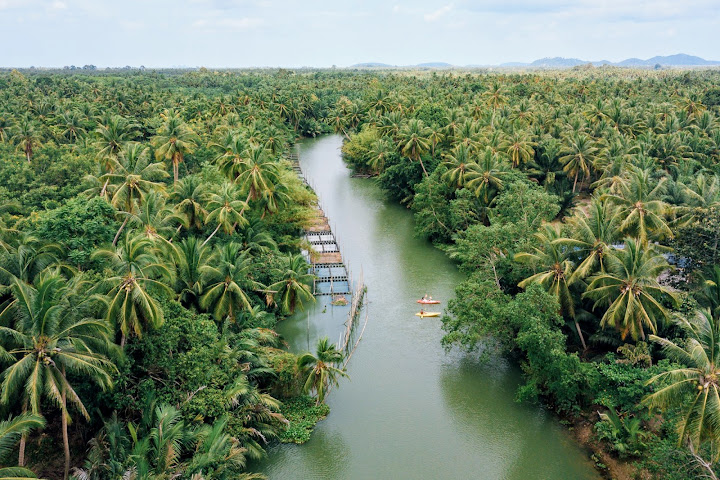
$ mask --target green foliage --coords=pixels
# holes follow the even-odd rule
[[[329,414],[330,409],[325,403],[317,404],[311,396],[303,395],[304,396],[295,397],[284,400],[281,410],[282,414],[289,422],[286,429],[279,437],[280,441],[284,443],[291,443],[302,444],[309,440],[315,425]]]
[[[620,417],[614,409],[610,408],[607,412],[600,412],[599,415],[601,419],[595,426],[599,439],[608,441],[612,447],[621,457],[638,456],[647,448],[647,440],[650,434],[642,429],[641,420],[633,417]]]
[[[90,268],[93,264],[90,260],[90,256],[98,247],[111,242],[119,224],[115,219],[115,209],[103,199],[96,197],[89,200],[83,197],[77,197],[68,201],[60,207],[42,212],[36,217],[30,218],[30,223],[37,236],[48,242],[57,242],[63,245],[67,260],[71,265],[84,269]]]

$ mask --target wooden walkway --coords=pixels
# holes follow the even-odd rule
[[[323,210],[316,204],[314,208],[314,212],[305,233],[305,238],[311,249],[302,252],[310,264],[309,273],[314,275],[313,295],[330,295],[338,299],[347,295],[352,295],[351,275],[348,267],[344,264],[339,246]],[[309,186],[300,166],[298,154],[293,152],[288,157],[293,169],[302,181]]]

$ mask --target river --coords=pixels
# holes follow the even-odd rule
[[[518,368],[500,357],[481,365],[476,355],[444,351],[440,343],[443,334],[439,319],[413,316],[418,309],[417,299],[428,293],[445,304],[463,277],[441,251],[413,235],[413,215],[405,208],[387,200],[373,180],[351,178],[339,152],[343,137],[332,135],[300,143],[300,163],[306,176],[315,189],[354,277],[362,270],[368,290],[369,323],[360,344],[348,366],[349,377],[329,395],[330,416],[319,423],[310,441],[303,445],[276,445],[258,469],[272,480],[309,479],[599,479],[590,462],[551,414],[536,406],[515,402],[515,392],[521,380]],[[321,335],[337,342],[348,308],[325,305],[330,297],[318,297],[317,303],[277,327],[293,351],[308,350]]]

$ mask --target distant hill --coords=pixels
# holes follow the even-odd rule
[[[441,62],[431,62],[427,63],[422,63],[415,65],[416,67],[425,68],[444,68],[453,67],[453,65],[449,63]]]
[[[720,65],[720,62],[716,61],[709,61],[700,57],[683,54],[674,54],[676,55],[664,56],[656,56],[646,60],[634,58],[627,59],[617,63],[616,66],[652,66],[656,65],[669,66],[705,66]]]
[[[597,66],[607,65],[621,67],[653,67],[657,65],[666,66],[720,66],[720,61],[714,61],[706,60],[700,57],[684,54],[677,54],[666,56],[656,56],[648,59],[630,58],[617,62],[611,62],[607,60],[591,61],[576,58],[548,57],[536,60],[530,63],[522,62],[508,62],[498,65],[502,67],[553,68],[570,68],[582,65],[591,64]],[[454,68],[452,64],[444,62],[430,62],[413,65],[407,65],[399,68]],[[349,68],[393,68],[393,66],[384,63],[372,62],[354,64]],[[474,68],[488,67],[492,65],[468,65],[459,68]]]
[[[585,64],[589,62],[574,58],[552,57],[554,58],[544,58],[535,60],[527,66],[534,67],[567,68]]]
[[[394,66],[388,64],[376,62],[367,62],[365,63],[360,63],[352,65],[348,68],[390,68]]]
[[[611,62],[607,60],[595,61],[590,61],[573,58],[567,58],[559,57],[539,59],[531,63],[509,63],[503,64],[500,66],[520,66],[542,68],[568,68],[580,65],[591,64],[597,66],[608,65],[622,67],[652,67],[656,65],[667,66],[707,66],[720,65],[719,61],[709,61],[700,57],[683,54],[676,54],[668,56],[656,56],[645,60],[637,58],[630,58],[617,62]]]

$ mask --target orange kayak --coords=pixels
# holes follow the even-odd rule
[[[425,304],[438,304],[442,303],[438,300],[433,300],[421,299],[416,301],[418,302],[416,303]]]

